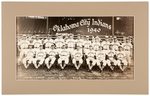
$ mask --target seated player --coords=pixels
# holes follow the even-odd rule
[[[48,56],[45,60],[45,63],[48,69],[52,68],[51,67],[54,63],[56,59],[56,54],[57,54],[54,44],[53,46],[52,44],[50,49],[45,49],[47,54],[48,54]]]
[[[18,59],[18,64],[19,66],[22,59],[22,55],[23,57],[22,53],[23,55],[24,51],[26,51],[26,49],[28,49],[30,43],[27,39],[26,41],[26,35],[22,35],[24,36],[19,40],[18,45],[19,56]]]
[[[46,54],[45,50],[44,50],[42,45],[40,45],[40,49],[35,49],[36,55],[33,61],[33,63],[36,69],[38,69],[44,62],[46,55]]]
[[[94,67],[96,63],[95,54],[96,54],[92,47],[92,45],[90,45],[89,48],[85,53],[85,54],[87,58],[86,57],[86,62],[89,68],[89,71],[91,71],[93,67],[93,65]]]
[[[106,60],[107,61],[103,64],[102,69],[108,65],[112,71],[114,68],[114,62],[115,58],[114,60],[115,52],[112,47],[114,46],[112,45],[110,45],[109,48],[109,50],[105,51],[107,56]]]
[[[126,69],[128,64],[127,63],[125,52],[124,52],[122,47],[120,45],[117,53],[116,52],[117,58],[118,59],[114,61],[114,65],[117,66],[123,71],[125,70],[125,67]]]
[[[104,67],[103,64],[105,65],[107,65],[103,63],[107,63],[106,62],[105,58],[106,60],[106,54],[105,49],[104,51],[102,46],[100,46],[98,51],[96,53],[96,61],[97,65],[100,69],[102,72]],[[102,66],[103,66],[103,67],[102,68]]]
[[[23,64],[26,69],[27,69],[29,65],[33,63],[34,58],[35,54],[35,50],[33,48],[32,50],[32,45],[29,45],[29,49],[24,50],[24,53],[23,51],[22,55],[26,55],[25,56],[22,61]]]
[[[78,70],[83,62],[82,57],[83,56],[82,49],[81,47],[77,46],[77,49],[74,50],[72,56],[72,61],[76,68]]]
[[[58,63],[60,65],[61,69],[64,69],[65,67],[69,62],[69,57],[70,55],[66,45],[63,45],[61,50],[58,52],[59,56]]]
[[[124,49],[128,63],[128,65],[132,65],[131,64],[132,50],[133,46],[130,41],[131,40],[127,39],[126,40],[122,45],[122,46]]]

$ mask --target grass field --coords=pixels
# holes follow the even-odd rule
[[[22,65],[18,65],[17,68],[17,80],[72,80],[86,80],[84,79],[93,80],[101,80],[105,79],[112,80],[124,80],[131,79],[131,81],[134,77],[134,67],[133,65],[129,67],[123,72],[122,72],[117,68],[113,71],[109,70],[109,68],[105,68],[103,72],[100,72],[99,68],[96,66],[93,67],[92,72],[90,72],[88,71],[88,67],[86,65],[82,65],[80,68],[80,70],[76,71],[74,66],[72,65],[66,66],[64,70],[61,70],[59,66],[56,63],[49,71],[44,64],[43,66],[42,66],[37,69],[35,69],[33,65],[29,66],[29,68],[27,69]]]

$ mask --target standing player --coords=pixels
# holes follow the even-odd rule
[[[132,51],[133,46],[130,41],[129,39],[126,39],[125,43],[122,44],[122,46],[124,49],[124,51],[126,55],[127,60],[129,64],[130,67],[131,63]]]
[[[89,50],[89,46],[91,45],[91,41],[89,40],[89,36],[86,36],[85,40],[84,41],[84,53]]]
[[[61,69],[64,69],[65,67],[69,62],[69,57],[70,55],[66,45],[63,45],[61,50],[59,51],[58,52],[59,56],[58,63],[60,65]]]
[[[57,51],[59,52],[64,44],[65,43],[63,37],[59,35],[58,36],[55,40],[55,43]]]
[[[81,48],[83,47],[84,39],[83,41],[83,36],[78,35],[76,42],[76,45]]]
[[[36,35],[35,39],[33,41],[33,43],[32,43],[35,49],[39,49],[42,44],[43,46],[42,41],[43,40],[40,40],[38,35]]]
[[[85,52],[86,58],[87,56],[86,61],[89,68],[89,71],[91,71],[93,67],[93,65],[94,67],[96,63],[95,54],[96,54],[92,47],[92,45],[90,45],[88,50],[86,51]]]
[[[102,45],[104,50],[109,50],[109,46],[110,44],[108,36],[105,36],[105,40],[103,41],[102,41],[101,45]]]
[[[18,58],[18,62],[19,66],[22,59],[22,55],[23,57],[22,53],[24,53],[24,49],[26,52],[26,48],[27,50],[30,43],[26,38],[26,35],[22,35],[24,36],[19,40],[17,45],[18,45],[19,56]]]
[[[114,37],[113,50],[118,51],[118,47],[120,46],[120,42],[118,41],[116,37]]]
[[[124,52],[122,47],[120,45],[117,53],[117,60],[114,61],[114,65],[119,67],[121,70],[122,71],[124,71],[128,64],[127,63],[125,52]]]
[[[73,63],[75,66],[77,70],[78,70],[83,62],[82,57],[83,56],[82,47],[81,49],[78,45],[77,47],[78,48],[74,50],[72,55],[72,59]]]
[[[36,55],[33,61],[33,63],[36,69],[38,69],[44,62],[46,55],[46,54],[45,50],[44,50],[42,45],[41,44],[39,48],[41,49],[34,49],[36,53]]]
[[[45,47],[45,49],[49,49],[54,43],[54,41],[51,37],[47,37],[44,41]]]
[[[45,63],[48,69],[52,68],[51,67],[54,63],[56,59],[56,55],[57,53],[54,45],[51,45],[51,49],[45,49],[47,54],[48,54],[48,57],[45,59]]]
[[[69,37],[66,41],[67,46],[68,44],[68,50],[70,53],[70,55],[72,51],[73,52],[75,48],[75,40],[73,39],[73,35],[70,35],[70,39]]]
[[[29,45],[29,49],[24,49],[26,50],[22,51],[21,55],[23,56],[24,54],[24,59],[23,57],[22,62],[25,68],[27,69],[30,64],[32,64],[34,59],[35,53],[34,49],[32,49],[32,45]]]
[[[92,44],[95,51],[98,51],[100,46],[100,39],[97,35],[97,37],[95,37],[95,40],[93,40]]]

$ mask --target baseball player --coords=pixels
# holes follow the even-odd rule
[[[48,49],[54,44],[54,40],[50,37],[48,37],[44,40],[45,48],[45,49],[49,48]],[[54,46],[53,45],[53,47],[54,47]]]
[[[120,46],[120,42],[118,41],[116,37],[114,37],[113,50],[118,51],[118,47]]]
[[[82,52],[82,48],[79,47],[81,46],[77,46],[77,49],[73,51],[72,60],[73,63],[77,70],[78,70],[83,62],[82,58],[83,54]]]
[[[109,36],[105,36],[105,40],[103,41],[102,41],[101,45],[102,45],[104,50],[109,50],[109,47],[110,43],[108,37]]]
[[[109,45],[109,50],[105,51],[107,56],[106,61],[103,65],[102,68],[103,70],[104,66],[105,68],[107,64],[108,65],[112,71],[114,68],[114,62],[115,58],[114,60],[115,52],[113,49],[113,45]]]
[[[37,34],[35,38],[33,41],[33,43],[32,43],[35,49],[39,49],[42,44],[43,46],[42,42],[43,41],[39,39]]]
[[[105,61],[106,57],[106,54],[105,49],[104,51],[102,46],[100,46],[98,51],[96,53],[96,61],[97,65],[100,69],[102,72],[104,67],[103,64],[105,65],[106,65],[106,60]],[[102,68],[102,66],[103,66],[103,67]],[[104,64],[104,63],[105,63],[105,64]]]
[[[86,57],[86,62],[89,68],[89,71],[91,71],[93,67],[93,65],[94,67],[96,63],[95,54],[96,54],[94,50],[93,49],[92,45],[90,45],[89,48],[85,53],[85,54],[87,58]]]
[[[89,50],[89,46],[91,45],[91,41],[89,40],[89,36],[86,36],[85,40],[84,41],[84,53]]]
[[[114,65],[119,67],[122,71],[124,71],[128,64],[127,59],[126,61],[126,56],[125,52],[124,52],[122,47],[120,45],[117,53],[116,52],[117,58],[118,59],[114,61]]]
[[[36,69],[38,69],[44,62],[46,55],[46,54],[45,50],[44,50],[42,45],[41,44],[39,48],[41,49],[34,49],[36,54],[35,59],[34,57],[33,63]]]
[[[122,44],[122,46],[124,49],[124,51],[126,55],[127,60],[129,65],[131,64],[132,50],[133,46],[130,41],[129,39],[126,39],[125,43]]]
[[[28,49],[28,45],[31,43],[26,39],[26,35],[22,35],[24,36],[19,40],[18,41],[18,50],[21,51],[23,49]]]
[[[81,48],[83,47],[83,45],[84,39],[83,41],[83,36],[78,35],[78,37],[76,41],[76,45]]]
[[[95,41],[94,39],[92,44],[95,51],[98,51],[100,46],[100,39],[97,35],[97,37],[95,37]]]
[[[71,52],[73,52],[75,47],[75,40],[73,39],[73,35],[70,35],[70,38],[66,40],[66,44],[68,45],[68,49],[71,55]]]
[[[55,42],[56,48],[58,52],[61,51],[62,46],[66,43],[65,42],[62,36],[59,35],[55,40]]]
[[[54,45],[51,45],[51,49],[45,49],[47,54],[48,54],[48,57],[45,59],[45,63],[48,69],[52,68],[51,67],[54,63],[56,59],[56,55],[57,53]]]
[[[69,57],[70,55],[66,45],[63,45],[61,50],[58,52],[59,56],[58,63],[60,65],[61,69],[64,69],[65,67],[69,62]]]
[[[23,56],[24,54],[24,59],[23,57],[22,62],[25,68],[27,69],[29,65],[33,63],[34,57],[35,55],[35,51],[36,50],[32,49],[32,45],[29,45],[29,49],[24,50],[22,54]]]

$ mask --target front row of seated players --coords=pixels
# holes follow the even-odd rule
[[[100,46],[97,51],[94,51],[92,46],[90,45],[88,50],[85,50],[87,51],[83,53],[83,50],[79,46],[73,51],[72,52],[68,51],[67,45],[63,45],[61,50],[57,51],[57,50],[54,45],[50,46],[52,47],[48,49],[43,49],[43,48],[42,44],[39,49],[32,49],[32,46],[29,46],[29,49],[24,49],[22,52],[21,50],[20,57],[22,57],[18,59],[24,58],[22,60],[23,65],[24,63],[25,68],[28,68],[29,65],[32,64],[36,67],[34,68],[39,68],[42,64],[46,64],[47,68],[50,69],[52,65],[53,65],[56,60],[56,55],[58,55],[59,56],[58,61],[57,61],[61,68],[62,69],[64,69],[67,64],[69,64],[69,58],[71,54],[72,61],[72,65],[73,63],[76,68],[78,71],[80,67],[83,63],[83,57],[85,57],[86,62],[89,68],[89,70],[92,70],[93,66],[97,65],[100,69],[102,71],[107,66],[109,66],[112,71],[116,65],[117,66],[123,71],[124,71],[125,67],[126,69],[128,63],[127,62],[125,54],[122,47],[120,45],[118,51],[114,51],[111,44],[109,47],[110,51],[106,50],[103,50],[103,48],[104,47]]]
[[[89,38],[87,38],[83,39],[80,35],[78,38],[79,39],[73,39],[73,36],[70,36],[70,38],[64,39],[60,36],[58,36],[55,40],[51,38],[41,39],[37,38],[33,39],[29,38],[28,39],[24,37],[21,38],[18,43],[19,49],[20,54],[18,59],[19,63],[21,60],[24,65],[26,69],[31,64],[32,64],[36,67],[34,68],[39,68],[42,64],[46,64],[46,65],[49,70],[54,63],[57,59],[58,64],[60,65],[61,69],[64,69],[69,62],[71,58],[71,64],[75,64],[74,65],[76,68],[78,70],[85,60],[89,68],[89,70],[92,70],[93,66],[97,65],[98,67],[99,65],[100,70],[102,70],[107,66],[109,66],[112,71],[116,65],[117,66],[123,71],[126,67],[126,66],[130,64],[131,60],[131,56],[132,44],[128,41],[130,40],[123,40],[126,42],[119,42],[115,37],[114,40],[112,40],[107,37],[104,41],[100,40],[100,38],[98,37],[93,38],[92,42]],[[42,47],[45,46],[45,48]],[[56,57],[58,56],[59,58]]]

